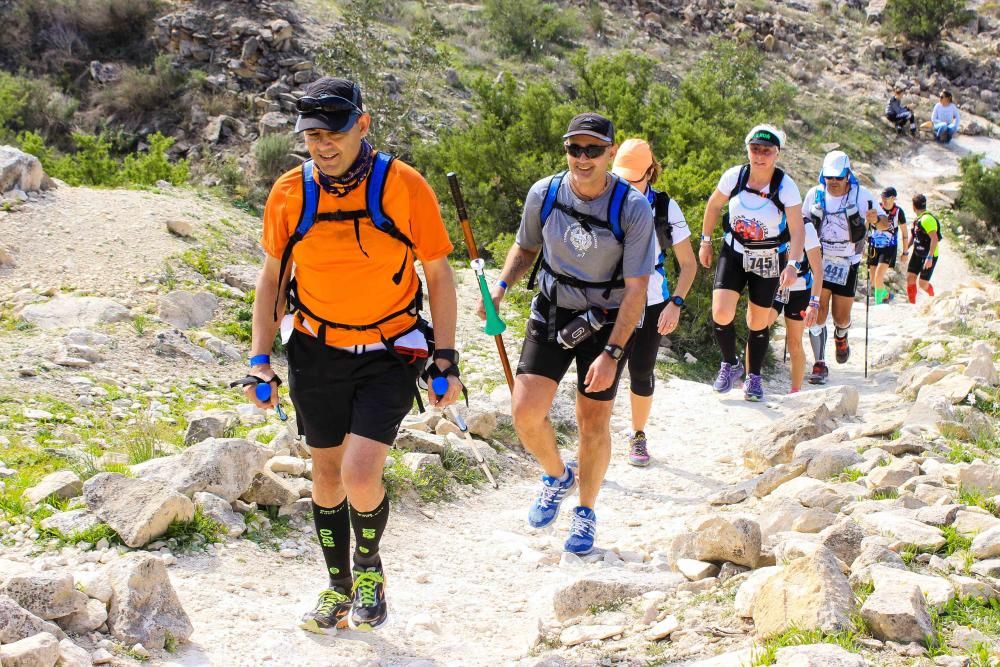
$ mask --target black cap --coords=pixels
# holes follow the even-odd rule
[[[575,116],[569,124],[567,132],[563,136],[564,139],[577,135],[586,135],[595,137],[610,144],[614,144],[614,127],[612,122],[599,114],[592,112],[587,112]]]
[[[759,128],[754,131],[749,139],[746,143],[749,145],[761,145],[774,146],[780,149],[781,143],[780,137],[776,134],[765,128]]]
[[[899,196],[895,188],[890,186],[884,189],[882,193],[882,197],[887,198]]]
[[[307,86],[303,97],[298,100],[296,105],[299,115],[295,128],[296,132],[311,129],[321,129],[336,132],[348,131],[354,124],[359,116],[364,113],[360,88],[355,82],[346,79],[330,77],[321,77]]]

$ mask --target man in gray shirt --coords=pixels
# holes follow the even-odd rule
[[[607,172],[617,150],[612,122],[594,112],[575,116],[563,138],[569,171],[537,181],[528,192],[515,244],[511,247],[492,296],[498,307],[508,286],[524,276],[541,250],[538,268],[540,293],[534,297],[515,380],[512,406],[514,426],[523,445],[537,458],[544,471],[541,491],[528,515],[532,527],[548,526],[557,516],[561,502],[579,482],[580,504],[575,509],[565,550],[582,555],[592,551],[596,529],[595,503],[610,460],[610,419],[614,399],[634,330],[644,309],[648,277],[654,266],[652,209],[645,197],[621,178]],[[557,448],[555,434],[548,416],[560,380],[575,360],[577,371],[577,416],[579,432],[579,472],[565,465]]]

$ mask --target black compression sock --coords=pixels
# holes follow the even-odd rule
[[[760,375],[769,340],[769,329],[765,327],[764,329],[758,330],[750,330],[748,337],[748,372],[752,374]]]
[[[734,324],[731,322],[725,325],[721,325],[713,321],[713,325],[714,333],[722,354],[723,361],[732,364],[738,363],[738,359],[736,351],[736,332]]]
[[[335,508],[324,508],[313,502],[313,517],[317,535],[326,564],[331,586],[350,592],[352,580],[350,570],[350,519],[347,499]]]
[[[350,505],[350,517],[356,540],[356,548],[354,554],[354,563],[360,566],[367,567],[377,564],[379,560],[379,544],[386,526],[389,512],[390,504],[387,496],[384,496],[379,505],[373,510],[369,512],[360,512]]]

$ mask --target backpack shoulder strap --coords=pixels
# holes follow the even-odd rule
[[[780,189],[785,175],[784,171],[776,167],[770,183],[768,197],[778,210],[783,214],[785,213],[785,206],[780,197]]]
[[[390,166],[395,157],[389,154],[380,151],[375,154],[371,172],[368,178],[366,188],[366,207],[373,224],[383,232],[395,227],[395,223],[385,214],[382,205],[382,199]]]
[[[302,166],[303,203],[298,224],[296,228],[296,232],[300,237],[304,236],[315,222],[317,213],[319,198],[319,187],[313,176],[314,170],[314,163],[311,159],[304,162]]]
[[[625,202],[632,185],[620,178],[616,177],[614,188],[609,202],[608,213],[608,222],[615,237],[619,243],[623,243],[624,239],[624,234],[621,223],[622,214]]]
[[[566,172],[565,171],[554,175],[550,178],[540,211],[540,222],[543,227],[554,208],[557,201],[558,192]]]
[[[728,196],[731,198],[736,196],[746,188],[749,179],[750,169],[750,164],[743,164],[741,167],[738,177],[737,183]]]

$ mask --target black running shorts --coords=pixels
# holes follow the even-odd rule
[[[844,285],[840,285],[824,280],[822,289],[831,291],[833,295],[852,298],[855,296],[860,262],[852,265],[850,269]]]
[[[576,362],[578,391],[587,398],[603,401],[613,401],[635,337],[633,336],[624,347],[625,354],[618,363],[615,379],[611,387],[601,392],[591,393],[585,391],[585,379],[590,366],[603,351],[608,342],[614,325],[610,321],[598,332],[572,349],[566,350],[554,339],[554,334],[578,313],[569,309],[557,308],[553,339],[549,340],[549,325],[548,321],[550,301],[539,292],[532,301],[532,317],[529,318],[516,373],[538,375],[560,382],[572,362]]]
[[[886,264],[891,268],[896,265],[898,245],[892,245],[879,248],[872,248],[872,252],[868,255],[868,266],[874,266],[878,264]]]
[[[783,312],[786,319],[798,321],[803,321],[804,318],[803,313],[807,309],[811,292],[809,289],[801,289],[788,292],[788,303],[784,303],[776,299],[773,303],[773,307],[780,316]]]
[[[416,383],[420,368],[415,363],[407,365],[385,350],[356,354],[328,346],[319,340],[296,330],[287,344],[290,395],[309,447],[324,448],[340,446],[349,432],[391,446],[396,436],[402,419],[411,410],[416,393]]]
[[[750,302],[764,308],[771,308],[780,280],[780,272],[786,266],[787,258],[787,252],[779,253],[779,276],[774,278],[765,278],[753,273],[745,271],[743,264],[743,255],[735,250],[732,246],[724,242],[719,255],[714,282],[714,289],[732,290],[741,294],[746,287]]]
[[[647,306],[645,310],[643,325],[637,329],[633,339],[633,346],[628,361],[628,366],[630,377],[630,388],[633,393],[639,396],[652,396],[655,383],[655,365],[660,343],[662,338],[658,331],[658,322],[660,315],[666,306],[667,302]]]
[[[933,261],[932,266],[928,269],[923,268],[927,256],[919,256],[914,253],[909,259],[907,271],[913,274],[918,274],[920,278],[925,281],[930,281],[939,259],[939,257],[933,257]]]

